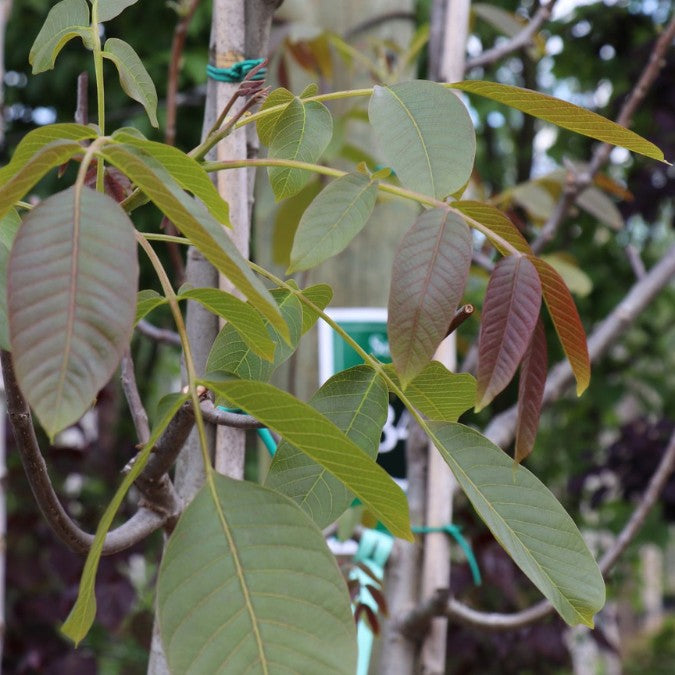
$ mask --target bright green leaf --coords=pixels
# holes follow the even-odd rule
[[[256,123],[256,131],[259,139],[262,144],[269,146],[271,142],[275,128],[281,116],[288,106],[295,98],[291,92],[284,88],[280,88],[271,92],[267,97],[261,107],[261,112],[280,105],[279,109],[258,119]]]
[[[80,36],[86,47],[91,48],[92,44],[89,13],[89,8],[86,0],[63,0],[52,7],[44,23],[31,48],[29,56],[29,62],[32,66],[34,75],[53,68],[57,56],[66,43],[76,37]]]
[[[302,216],[295,235],[290,264],[287,274],[312,268],[343,250],[365,225],[373,210],[377,196],[377,184],[367,176],[357,173],[349,173],[328,184],[312,202]]]
[[[135,317],[138,268],[133,224],[120,206],[111,198],[88,188],[73,187],[48,198],[26,215],[16,237],[10,257],[8,275],[8,306],[10,339],[17,378],[22,391],[35,411],[50,438],[80,418],[91,405],[100,389],[108,382],[129,342]]]
[[[182,404],[188,399],[188,394],[175,394],[164,397],[159,404],[157,414],[157,422],[148,441],[138,454],[101,518],[96,531],[95,537],[86,559],[76,602],[60,630],[77,645],[84,639],[92,625],[96,614],[96,601],[94,591],[96,574],[106,535],[126,494],[145,466],[156,442]]]
[[[318,308],[323,311],[328,305],[332,299],[333,295],[333,290],[328,284],[320,283],[304,289],[301,293],[314,304]],[[302,335],[309,331],[319,318],[319,315],[312,309],[302,302]]]
[[[356,669],[356,635],[346,585],[321,533],[295,504],[279,494],[255,484],[215,475],[213,487],[205,486],[185,510],[166,547],[159,574],[157,595],[160,632],[169,667],[173,673],[330,673],[352,675]]]
[[[459,190],[468,181],[473,168],[476,144],[475,134],[470,116],[460,99],[439,84],[426,81],[414,81],[386,87],[375,86],[369,107],[369,118],[386,163],[394,169],[402,184],[410,189],[441,199]]]
[[[479,95],[499,102],[526,113],[582,135],[615,145],[624,147],[632,151],[664,162],[663,152],[655,145],[633,132],[593,112],[551,96],[527,89],[493,82],[479,81],[465,81],[448,85],[452,88]]]
[[[105,22],[114,18],[120,14],[128,7],[136,3],[139,0],[98,0],[98,18],[99,22]]]
[[[603,607],[605,600],[604,580],[597,565],[573,521],[546,486],[523,466],[514,464],[512,459],[478,432],[462,425],[442,422],[430,422],[431,439],[453,472],[464,492],[495,537],[514,561],[552,604],[565,621],[571,625],[582,624],[592,627],[594,615]]]
[[[132,99],[142,104],[146,110],[151,123],[155,127],[159,126],[157,118],[157,93],[153,82],[145,67],[135,51],[129,44],[119,38],[107,38],[102,56],[112,61],[118,70],[120,83],[125,93]]]
[[[310,405],[331,421],[374,461],[377,455],[382,429],[386,421],[388,409],[388,394],[386,385],[379,374],[369,366],[361,365],[339,373],[330,378],[309,401]],[[293,499],[312,519],[322,529],[336,520],[352,503],[353,495],[340,481],[300,450],[287,441],[282,441],[277,450],[265,481],[265,485]]]
[[[267,383],[232,379],[215,382],[202,383],[235,406],[252,415],[309,456],[345,484],[395,536],[412,540],[410,529],[407,500],[404,494],[383,469],[372,460],[333,423],[310,406]]]
[[[195,300],[201,303],[205,308],[223,318],[236,330],[247,346],[259,356],[269,361],[273,360],[275,352],[275,343],[270,337],[266,328],[266,323],[258,311],[250,304],[243,301],[229,293],[215,288],[199,288],[180,291],[178,298]],[[283,340],[279,337],[280,342],[284,345]]]
[[[136,312],[134,324],[135,325],[154,309],[168,302],[166,298],[153,290],[142,290],[137,293]]]

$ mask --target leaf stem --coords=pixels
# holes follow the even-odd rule
[[[93,48],[93,54],[97,95],[98,120],[101,136],[105,135],[105,98],[102,49],[99,30],[98,11],[98,1],[94,0],[92,4],[91,23],[91,29]],[[96,189],[100,192],[104,192],[104,165],[103,161],[99,159],[97,163],[97,172]]]

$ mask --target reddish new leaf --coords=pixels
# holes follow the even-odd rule
[[[547,374],[547,352],[546,337],[542,322],[538,319],[520,370],[516,432],[515,461],[521,463],[532,451],[536,437],[542,404]]]
[[[540,278],[544,298],[550,315],[564,351],[570,364],[577,383],[577,395],[580,396],[589,385],[591,369],[585,333],[574,302],[568,288],[559,273],[549,264],[539,258],[531,257],[531,261],[535,266]]]
[[[477,381],[477,411],[485,407],[503,390],[513,377],[529,343],[538,318],[541,304],[541,284],[534,265],[525,256],[508,256],[497,264],[488,284],[484,303],[480,330]]]
[[[444,209],[433,209],[422,214],[404,237],[394,259],[388,309],[388,330],[392,359],[404,387],[428,364],[438,346],[444,338],[464,291],[472,258],[472,241],[469,229],[460,216]]]

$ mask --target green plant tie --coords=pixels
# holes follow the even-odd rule
[[[472,550],[471,546],[461,533],[461,528],[452,524],[445,524],[447,525],[437,527],[415,526],[411,528],[412,532],[417,534],[436,533],[444,533],[448,534],[454,538],[462,549],[466,557],[471,570],[474,583],[478,587],[482,582],[480,571],[475,557]]]
[[[277,444],[269,429],[263,427],[256,430],[259,437],[268,451],[271,457],[274,457],[277,449]],[[247,414],[242,409],[236,408],[229,408],[222,406],[217,406],[217,409],[227,412],[237,414]]]
[[[209,64],[206,67],[206,72],[208,77],[219,82],[236,83],[242,82],[251,70],[263,63],[264,59],[246,59],[233,64],[232,66],[222,68]],[[261,68],[249,79],[254,80],[264,80],[267,72],[266,68]]]

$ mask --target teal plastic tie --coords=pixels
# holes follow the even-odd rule
[[[461,528],[452,524],[448,524],[440,527],[433,527],[415,526],[411,528],[412,532],[417,534],[434,533],[446,533],[453,537],[461,547],[466,557],[471,570],[474,583],[477,587],[482,584],[481,574],[475,557],[469,542],[465,539],[461,533]]]
[[[206,70],[207,76],[212,79],[217,81],[231,83],[238,83],[243,81],[251,70],[263,63],[264,59],[248,59],[238,62],[227,68],[219,68],[210,64],[207,65]],[[256,81],[264,80],[267,73],[267,68],[260,68],[250,79]]]
[[[268,451],[271,457],[274,457],[277,449],[277,444],[269,429],[263,427],[256,430],[259,437]],[[229,408],[222,406],[217,406],[217,409],[227,412],[237,414],[247,414],[242,409],[236,408]]]

